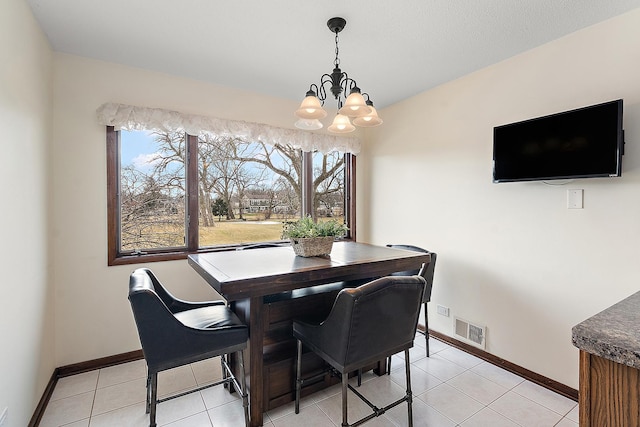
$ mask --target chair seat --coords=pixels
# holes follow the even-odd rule
[[[186,311],[178,313],[175,313],[175,317],[179,320],[186,326],[199,329],[237,328],[246,330],[247,326],[242,323],[234,313],[225,306],[215,305]]]

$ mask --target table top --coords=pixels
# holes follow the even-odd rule
[[[259,248],[239,251],[224,251],[189,255],[188,262],[209,284],[228,300],[234,300],[267,295],[337,281],[363,279],[383,276],[398,271],[417,269],[424,263],[431,262],[429,254],[348,241],[339,241],[334,243],[331,255],[305,258],[295,255],[292,247]]]
[[[584,351],[618,363],[640,369],[640,327],[640,291],[595,315],[572,328],[572,341],[575,346]]]

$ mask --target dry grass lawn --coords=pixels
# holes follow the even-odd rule
[[[200,226],[199,242],[201,247],[230,244],[247,243],[280,240],[283,226],[281,221],[266,221],[262,222],[254,221],[216,221],[214,227],[206,227]]]
[[[207,227],[200,225],[199,230],[199,244],[201,248],[224,245],[245,244],[258,242],[275,241],[281,240],[281,236],[284,222],[295,220],[295,218],[284,219],[280,218],[274,218],[267,220],[254,216],[248,215],[246,221],[240,220],[216,220],[213,226]],[[161,245],[153,246],[176,247],[181,246],[184,239],[184,229],[180,222],[175,223],[168,223],[158,224],[146,229],[140,235],[145,243],[151,235],[156,239],[162,235]],[[147,249],[144,243],[124,240],[123,245],[124,250],[141,249]],[[342,222],[341,217],[331,218]],[[319,218],[319,221],[325,221],[329,218]],[[136,239],[135,235],[131,238]]]

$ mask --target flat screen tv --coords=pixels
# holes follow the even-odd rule
[[[617,100],[511,124],[494,127],[493,164],[493,182],[508,182],[603,177],[620,177],[622,172],[621,168],[624,142],[622,116],[623,118],[623,100]]]

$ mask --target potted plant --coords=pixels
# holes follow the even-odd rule
[[[343,237],[349,229],[345,225],[334,220],[315,222],[309,215],[296,221],[284,223],[282,235],[283,239],[290,239],[293,248],[296,255],[304,257],[310,257],[330,254],[333,242],[336,237]]]

